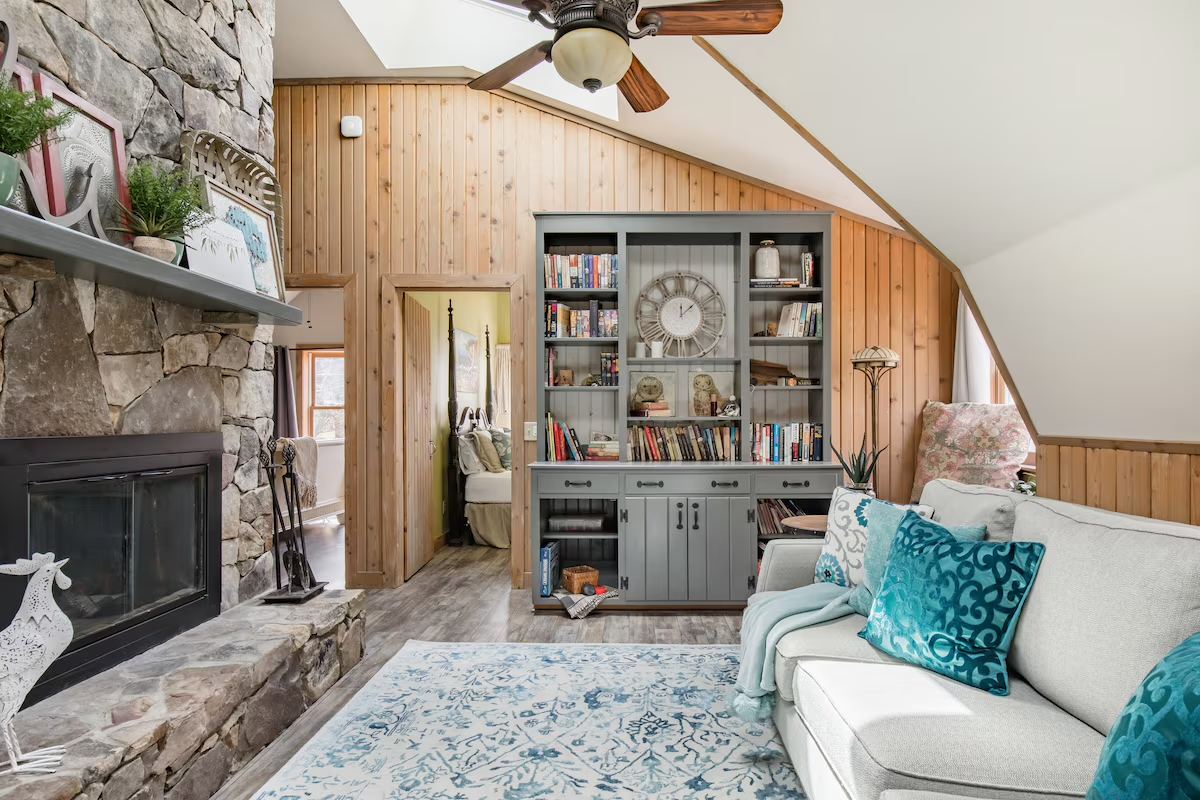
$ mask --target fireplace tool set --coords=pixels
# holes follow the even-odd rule
[[[316,582],[306,554],[298,479],[294,470],[296,451],[294,445],[287,441],[277,448],[277,440],[271,439],[259,454],[260,463],[267,472],[272,498],[272,512],[275,533],[272,545],[275,561],[277,590],[264,596],[263,601],[269,603],[302,603],[322,592],[327,582]],[[278,448],[283,463],[276,463],[274,456]],[[283,495],[282,506],[279,495],[281,490]]]

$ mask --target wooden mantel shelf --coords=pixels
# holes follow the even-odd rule
[[[115,287],[140,295],[167,300],[204,311],[245,314],[255,317],[263,324],[296,325],[302,322],[302,311],[287,304],[149,257],[119,246],[11,209],[0,207],[0,254],[10,254],[53,261],[57,273]]]

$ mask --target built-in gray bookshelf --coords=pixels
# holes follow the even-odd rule
[[[757,549],[756,503],[763,498],[788,496],[822,514],[841,475],[825,442],[818,460],[764,463],[755,460],[754,425],[763,423],[830,430],[830,354],[827,336],[764,336],[769,324],[778,324],[788,303],[822,304],[824,333],[830,326],[830,213],[820,212],[715,213],[539,213],[537,217],[537,307],[543,314],[538,341],[538,461],[533,465],[531,535],[535,606],[556,602],[540,596],[539,551],[544,542],[558,541],[562,564],[591,563],[622,595],[605,607],[741,605],[752,588]],[[655,358],[639,355],[639,294],[659,280],[675,293],[699,299],[706,352]],[[571,275],[547,274],[544,256],[606,256],[617,265],[614,287],[569,286]],[[547,310],[550,302],[564,304],[569,312],[616,312],[616,336],[555,335]],[[752,282],[758,243],[770,239],[776,244],[783,278],[800,276],[806,256],[816,266],[809,286],[766,287]],[[615,438],[619,460],[563,460],[550,424],[574,431],[581,457],[594,437]],[[629,428],[642,427],[658,432],[679,428],[701,432],[699,440],[664,442],[686,460],[639,460],[639,454],[654,448],[639,435],[631,442]],[[738,418],[713,417],[700,401],[710,384],[722,399],[735,395],[742,409]],[[593,532],[550,532],[551,517],[591,513],[598,528]],[[753,380],[752,362],[769,362],[807,386]],[[603,353],[612,353],[618,368],[613,386],[580,386],[588,375],[600,377]],[[647,419],[633,401],[656,393],[660,383],[666,407]],[[725,427],[738,442],[736,458],[730,455],[719,435],[702,432]],[[671,292],[658,292],[645,317],[661,316]],[[552,386],[555,371],[570,370],[574,386]],[[686,302],[677,304],[682,315],[696,313]],[[719,326],[713,310],[723,307]],[[697,453],[720,458],[695,459]]]

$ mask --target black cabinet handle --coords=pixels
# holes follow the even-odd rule
[[[652,487],[664,488],[664,481],[650,482],[644,482],[639,480],[636,484],[637,488]]]
[[[677,525],[677,529],[683,530],[684,525],[684,513],[682,509],[682,504],[679,504],[678,518]]]
[[[793,487],[808,488],[810,487],[810,481],[806,480],[802,482],[790,482],[785,479],[782,483],[782,487],[785,488]]]
[[[698,511],[694,511],[694,520],[692,528],[694,530],[699,530],[699,516]]]
[[[567,480],[564,482],[566,487],[575,487],[580,486],[584,487],[591,488],[592,484],[592,480],[580,481],[573,481]]]
[[[711,482],[712,488],[724,487],[728,487],[737,488],[739,484],[737,480],[730,482],[720,482],[715,480]]]

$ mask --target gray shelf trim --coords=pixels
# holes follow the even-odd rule
[[[741,423],[742,417],[685,416],[631,416],[626,417],[627,422],[633,422],[642,424],[659,422],[666,423],[679,423],[683,422],[692,423],[704,422],[717,423]]]
[[[559,392],[599,392],[610,391],[614,392],[619,391],[620,387],[616,386],[547,386],[543,387],[546,391]]]
[[[645,366],[656,367],[660,366],[705,364],[717,366],[735,366],[741,362],[742,358],[730,357],[711,357],[701,356],[699,357],[683,357],[643,358],[631,357],[626,359],[624,363],[628,366]]]
[[[547,347],[551,347],[563,345],[571,346],[578,345],[613,345],[617,344],[619,340],[615,337],[544,337],[544,342]]]
[[[752,392],[755,391],[820,391],[825,387],[818,385],[806,385],[788,386],[768,385],[753,385],[750,387]]]
[[[556,532],[546,531],[541,534],[541,538],[545,540],[616,540],[620,535],[616,532],[599,532],[595,533],[585,532]]]
[[[302,311],[290,305],[143,255],[109,242],[0,206],[0,252],[53,261],[58,274],[103,284],[144,296],[166,300],[209,312],[229,312],[252,315],[266,325],[299,325],[303,320]]]
[[[750,336],[749,340],[750,346],[788,346],[819,345],[824,341],[823,337],[772,337],[764,336],[760,337]]]
[[[794,296],[821,296],[824,288],[818,287],[787,287],[755,288],[751,287],[749,291],[749,300],[758,300],[777,301],[787,299]]]

